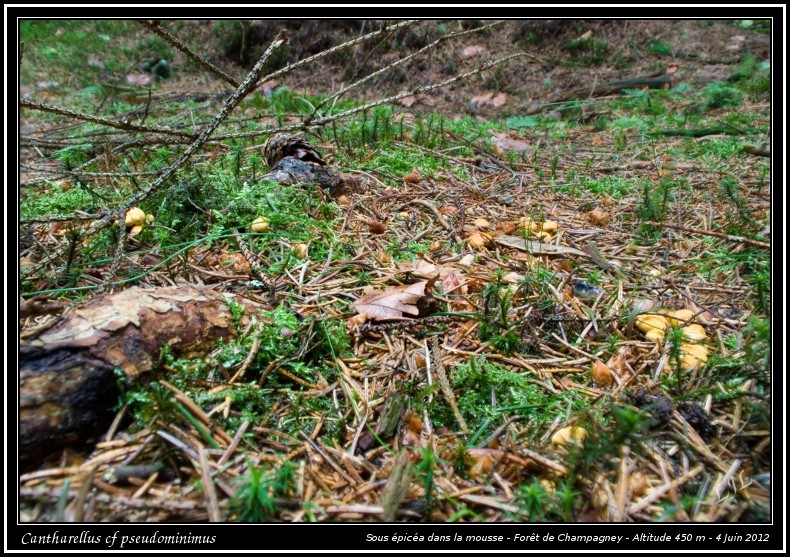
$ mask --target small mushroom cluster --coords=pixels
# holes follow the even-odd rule
[[[706,339],[707,335],[703,326],[697,323],[690,323],[695,315],[693,311],[686,309],[673,310],[661,309],[653,313],[639,315],[636,319],[637,328],[644,333],[647,338],[657,343],[662,342],[668,329],[682,327],[682,335],[684,342],[680,347],[681,367],[682,371],[688,371],[705,364],[708,357],[708,351],[707,346],[698,343]]]
[[[154,222],[154,216],[151,214],[146,214],[143,210],[138,207],[132,207],[125,215],[125,226],[129,229],[129,234],[132,238],[142,232],[144,224],[150,224]]]
[[[519,221],[518,226],[523,229],[529,230],[532,235],[542,242],[547,242],[551,241],[558,230],[558,223],[555,221],[549,221],[537,222],[531,217],[522,217]]]
[[[491,225],[489,221],[483,218],[478,218],[473,223],[477,231],[471,234],[467,239],[470,246],[475,249],[486,247],[492,243],[494,235],[484,230],[490,229]]]
[[[511,221],[502,221],[496,226],[497,230],[506,234],[510,234],[518,228],[529,231],[532,237],[542,242],[547,242],[551,241],[558,230],[558,223],[555,221],[536,222],[532,217],[521,217],[518,223]],[[476,230],[470,234],[467,240],[470,246],[475,249],[478,249],[490,246],[496,233],[491,231],[492,226],[490,222],[483,218],[478,218],[473,223]]]

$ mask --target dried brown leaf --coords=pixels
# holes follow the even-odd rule
[[[471,45],[464,48],[460,51],[460,58],[468,58],[472,57],[477,56],[486,52],[486,48],[480,45]]]
[[[513,152],[521,154],[531,154],[533,150],[533,147],[525,141],[508,137],[503,134],[497,134],[492,137],[492,143],[495,149],[500,156],[503,156],[510,152]]]
[[[474,110],[488,106],[498,108],[504,105],[507,101],[508,96],[507,93],[500,93],[495,95],[493,92],[487,92],[472,98],[470,102],[470,107]]]
[[[414,284],[388,288],[384,290],[376,290],[358,299],[351,305],[360,313],[365,313],[374,320],[398,320],[419,315],[417,304],[419,300],[426,297],[426,287],[430,281],[423,281]]]
[[[140,73],[136,73],[134,74],[130,74],[126,76],[126,81],[131,84],[141,86],[146,86],[150,84],[151,80],[150,76]]]
[[[443,290],[445,294],[449,293],[458,288],[461,284],[458,278],[454,272],[449,272],[443,279],[441,283]]]
[[[412,262],[400,262],[396,263],[396,266],[399,271],[427,278],[434,276],[437,271],[437,266],[422,259],[419,259]],[[445,271],[445,273],[449,271]]]

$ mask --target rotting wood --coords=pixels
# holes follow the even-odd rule
[[[162,347],[167,345],[175,353],[188,358],[206,354],[218,338],[231,338],[237,335],[225,294],[194,286],[151,288],[134,287],[115,294],[104,295],[64,313],[55,325],[35,336],[20,341],[20,461],[25,468],[49,454],[71,445],[78,445],[99,437],[112,423],[120,392],[115,369],[120,370],[120,379],[130,383],[156,371]],[[248,299],[237,298],[238,303],[252,310],[260,307]]]

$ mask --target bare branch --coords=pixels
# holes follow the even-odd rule
[[[212,122],[203,129],[198,137],[184,152],[180,157],[164,170],[162,174],[145,189],[134,196],[116,211],[124,212],[138,204],[160,188],[191,156],[196,151],[202,146],[225,118],[253,88],[263,69],[265,63],[274,51],[284,43],[282,31],[277,36],[256,64],[240,87],[227,99],[222,109]],[[86,237],[94,234],[110,225],[112,221],[112,213],[107,213],[94,223],[86,232]],[[41,261],[38,266],[48,264],[50,258]],[[53,254],[52,259],[56,258]]]
[[[80,215],[54,215],[39,217],[34,217],[26,219],[20,219],[18,223],[22,224],[44,223],[57,222],[78,221],[83,220],[96,220],[104,217],[108,213],[90,214],[86,214]]]
[[[199,64],[225,81],[227,81],[235,87],[239,88],[239,82],[194,52],[177,38],[166,31],[160,25],[148,20],[136,20],[139,24],[156,33],[171,45],[180,50]]]
[[[294,63],[263,77],[256,86],[290,72],[302,66],[310,64],[316,60],[343,49],[366,41],[384,33],[400,29],[415,24],[419,20],[407,20],[391,26],[385,26],[378,30],[336,46]]]
[[[740,243],[756,247],[767,249],[771,249],[771,245],[770,243],[734,235],[707,230],[700,230],[667,223],[648,221],[646,224],[653,226],[676,229],[684,232],[709,236],[728,240],[733,242]]]
[[[445,81],[425,86],[419,86],[409,91],[374,101],[358,107],[333,115],[317,119],[309,127],[318,127],[353,114],[365,111],[375,107],[395,101],[408,96],[419,95],[435,89],[440,88],[465,78],[482,72],[517,57],[526,56],[538,62],[541,61],[534,56],[525,52],[520,52],[500,58],[482,65],[478,68],[458,75]]]
[[[322,107],[331,101],[335,101],[348,91],[357,87],[371,80],[385,72],[398,66],[404,63],[420,54],[432,49],[444,42],[451,39],[488,29],[500,24],[504,23],[504,20],[499,20],[484,26],[468,30],[448,34],[444,35],[428,45],[419,50],[412,53],[381,69],[376,71],[353,83],[341,89],[317,105],[311,115],[307,118],[306,123],[309,123]]]
[[[93,292],[93,296],[103,293],[111,283],[117,272],[120,262],[125,250],[126,235],[125,218],[125,211],[119,210],[117,214],[118,218],[118,238],[114,255],[109,269],[104,275],[101,283]]]
[[[146,176],[156,176],[161,174],[163,170],[149,171],[121,172],[81,172],[72,170],[60,169],[56,169],[32,165],[20,164],[20,168],[48,174],[55,174],[71,176],[86,177],[113,177]]]
[[[157,133],[193,138],[195,136],[187,132],[176,131],[163,126],[140,126],[130,123],[111,120],[51,105],[29,101],[20,101],[20,107],[58,114],[114,128],[130,131],[148,132]]]

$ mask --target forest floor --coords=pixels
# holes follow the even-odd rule
[[[211,137],[161,184],[151,188],[219,112],[235,87],[135,22],[25,22],[21,74],[19,276],[21,298],[78,307],[131,287],[158,288],[188,284],[226,294],[239,329],[198,357],[163,350],[155,372],[125,385],[99,443],[66,448],[21,472],[19,483],[22,521],[367,521],[768,522],[771,518],[771,284],[770,36],[761,21],[552,21],[510,22],[472,33],[488,21],[423,22],[387,32],[266,81],[223,120]],[[290,40],[272,59],[264,74],[376,30],[381,22],[178,22],[161,26],[240,82],[282,25]],[[267,179],[261,147],[274,130],[300,127],[331,168],[343,173],[343,191],[302,184],[287,187]],[[103,216],[123,210],[143,191],[137,206],[150,218],[122,236],[119,225],[91,229]],[[426,50],[335,100],[328,95],[422,48]],[[42,311],[20,320],[23,336],[53,318]],[[465,73],[472,75],[421,95],[408,92]],[[541,61],[522,55],[475,74],[479,65],[524,50]],[[358,111],[363,104],[403,93],[403,97]],[[268,309],[259,313],[244,309],[245,299]]]

